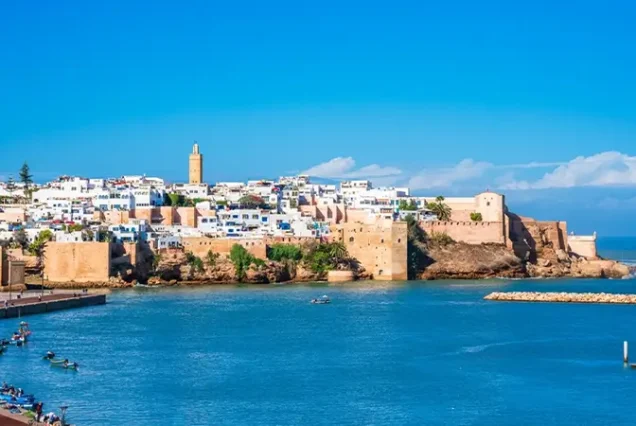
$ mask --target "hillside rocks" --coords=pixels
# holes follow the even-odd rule
[[[518,278],[526,276],[526,271],[524,263],[504,246],[492,244],[476,245],[470,245],[462,243],[453,243],[443,246],[429,245],[426,250],[429,260],[429,264],[419,276],[423,279],[476,279],[500,277],[513,278]]]
[[[425,245],[426,266],[416,275],[422,279],[468,279],[499,278],[521,278],[525,277],[540,278],[560,278],[564,277],[585,278],[620,278],[630,275],[631,271],[627,266],[615,261],[602,259],[590,260],[581,257],[571,256],[562,250],[556,251],[545,249],[538,253],[534,261],[519,259],[507,246],[491,244],[471,245],[460,243],[452,243],[441,246],[433,244]]]
[[[582,293],[552,292],[495,292],[486,296],[484,300],[499,301],[539,302],[574,303],[597,303],[620,304],[636,304],[636,294],[619,294],[597,293]]]

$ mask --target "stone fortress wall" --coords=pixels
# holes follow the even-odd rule
[[[46,247],[44,258],[44,271],[45,279],[52,282],[67,282],[71,281],[80,282],[106,282],[109,280],[111,263],[111,244],[99,242],[49,242]]]
[[[238,244],[246,248],[249,253],[258,258],[262,259],[266,259],[267,251],[267,242],[263,239],[249,239],[227,238],[191,237],[183,237],[182,242],[184,249],[191,252],[196,256],[205,259],[209,251],[225,256],[229,256],[231,250],[234,245]]]
[[[504,196],[490,191],[467,198],[447,198],[444,202],[452,208],[451,221],[422,221],[421,226],[427,233],[444,232],[456,241],[471,244],[488,243],[506,245],[521,257],[540,247],[548,247],[590,258],[597,258],[596,236],[568,236],[566,222],[544,222],[518,216],[508,211]],[[407,280],[407,226],[405,222],[393,222],[390,214],[372,214],[364,210],[347,209],[343,204],[323,205],[300,206],[307,213],[311,213],[318,220],[323,220],[331,224],[331,240],[343,242],[348,251],[376,280]],[[50,243],[47,247],[45,261],[45,272],[47,280],[60,282],[67,281],[108,281],[111,264],[128,260],[135,265],[137,250],[135,244],[126,244],[121,257],[113,256],[109,243],[78,242],[74,243]],[[184,249],[203,259],[209,251],[228,256],[233,245],[240,244],[256,257],[266,259],[268,246],[278,243],[301,245],[314,238],[285,237],[254,239],[187,237],[182,238]],[[97,212],[101,219],[112,224],[127,223],[134,219],[144,219],[153,224],[170,225],[196,226],[198,217],[213,215],[210,211],[197,209],[193,207],[157,207],[123,211]],[[478,222],[470,220],[470,213],[482,214],[482,221]]]
[[[568,235],[567,240],[569,251],[590,259],[594,259],[598,258],[597,248],[596,241],[597,237],[595,233],[594,235],[590,236],[584,236]]]
[[[375,223],[349,222],[331,227],[333,241],[343,242],[350,256],[356,259],[367,271],[372,273],[375,280],[407,280],[407,226],[405,222],[397,222],[380,220]]]
[[[421,223],[422,229],[428,234],[435,232],[443,232],[450,236],[453,240],[470,244],[492,243],[497,244],[506,244],[507,242],[504,223],[500,222],[448,221],[449,222],[437,221],[426,221]]]

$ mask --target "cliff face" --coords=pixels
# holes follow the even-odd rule
[[[479,245],[469,245],[461,243],[451,243],[444,245],[429,244],[425,248],[428,259],[425,268],[418,273],[418,277],[424,279],[474,279],[499,277],[506,278],[540,277],[553,278],[565,277],[586,278],[621,278],[630,274],[630,270],[627,266],[613,260],[590,260],[580,257],[571,256],[562,250],[555,250],[545,247],[530,260],[520,259],[513,251],[502,245],[487,244]]]
[[[426,251],[430,262],[418,276],[423,279],[475,279],[500,277],[513,278],[525,277],[527,273],[524,263],[503,245],[488,244],[482,245],[470,245],[462,243],[453,243],[444,245],[429,245]]]

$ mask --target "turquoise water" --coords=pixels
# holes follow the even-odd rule
[[[636,292],[636,280],[564,280],[560,281],[506,281],[390,284],[364,283],[337,286],[219,287],[177,290],[133,290],[113,294],[108,305],[28,317],[35,335],[26,349],[14,348],[0,358],[0,378],[33,392],[51,408],[67,403],[71,421],[79,425],[219,425],[286,425],[309,424],[340,425],[528,425],[635,424],[636,371],[622,368],[622,340],[632,341],[636,361],[636,306],[620,306],[500,303],[483,301],[481,297],[494,290],[548,290]],[[81,364],[77,373],[54,369],[39,358],[49,348]],[[331,295],[332,305],[310,305],[308,300],[323,294]],[[0,321],[0,333],[8,336],[18,321]]]

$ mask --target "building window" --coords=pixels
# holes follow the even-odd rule
[[[353,243],[354,241],[354,237],[350,237],[349,240],[350,243]]]

